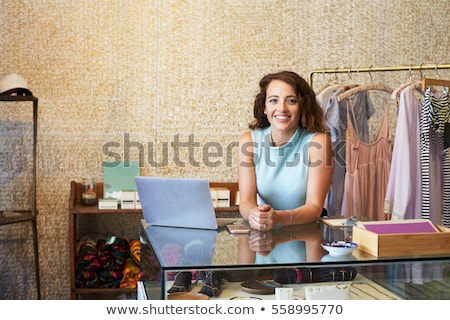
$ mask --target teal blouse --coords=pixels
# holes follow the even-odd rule
[[[306,196],[308,173],[308,169],[310,164],[309,157],[309,147],[316,147],[310,143],[315,133],[308,132],[302,128],[298,129],[287,144],[278,147],[272,146],[271,140],[270,127],[262,129],[256,129],[251,131],[254,150],[254,157],[253,162],[255,166],[256,174],[256,180],[258,199],[258,204],[269,204],[276,210],[289,210],[305,204]]]

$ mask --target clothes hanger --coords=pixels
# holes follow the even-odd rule
[[[450,80],[440,80],[439,77],[438,71],[438,67],[436,64],[435,70],[436,74],[436,78],[435,79],[431,78],[423,78],[422,81],[422,89],[424,92],[431,86],[437,86],[446,88],[447,91],[449,87],[450,89]]]
[[[325,73],[322,73],[323,79],[323,81],[326,83],[320,87],[317,92],[317,94],[319,94],[327,88],[331,86],[332,85],[329,81],[328,83],[325,77]]]
[[[409,82],[405,83],[402,84],[393,91],[391,95],[391,99],[393,100],[397,99],[400,95],[401,91],[406,88],[414,84],[412,81],[412,67],[410,67],[409,72]],[[421,85],[423,84],[420,82],[415,82],[417,83]]]
[[[339,84],[340,82],[338,78],[337,73],[338,68],[336,68],[335,71],[335,76],[334,83],[332,82],[328,82],[318,89],[317,94],[319,94],[326,89],[329,88],[333,90],[335,90],[339,88],[340,86]],[[324,82],[326,81],[325,77],[325,73],[321,74],[323,75]]]
[[[422,81],[416,81],[418,82],[407,83],[400,86],[392,92],[391,97],[393,100],[399,97],[401,92],[408,87],[409,87],[413,90],[421,91],[422,93]]]
[[[419,92],[423,93],[422,86],[422,81],[418,81],[413,83],[409,86],[412,90],[421,91]]]
[[[349,69],[348,73],[349,83],[345,85],[342,85],[341,88],[343,92],[345,92],[349,90],[358,86],[359,86],[358,84],[354,84],[352,80],[352,77]]]
[[[392,93],[393,89],[393,88],[387,85],[383,84],[373,83],[373,79],[370,71],[369,69],[370,82],[369,84],[363,85],[353,85],[351,86],[346,90],[338,96],[338,101],[340,102],[355,94],[365,91],[373,90],[384,91],[390,94]]]
[[[339,102],[346,99],[351,96],[364,91],[374,90],[383,91],[388,93],[391,94],[394,90],[393,88],[387,85],[383,84],[369,83],[371,84],[357,86],[346,91],[342,93],[338,96],[338,100]]]
[[[438,86],[446,88],[450,88],[450,80],[443,80],[428,78],[423,78],[422,81],[422,90],[425,91],[426,91],[428,87],[433,86]]]
[[[359,86],[358,84],[349,84],[341,86],[343,92],[345,92],[349,90]]]

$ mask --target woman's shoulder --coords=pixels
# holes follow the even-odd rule
[[[256,141],[260,140],[260,137],[263,137],[266,133],[267,135],[267,128],[254,128],[256,129],[249,130],[243,133],[240,137],[239,141],[244,142],[249,142]]]
[[[250,130],[248,131],[247,131],[241,134],[240,139],[239,137],[239,142],[251,142],[252,140],[252,131]]]
[[[311,140],[317,142],[329,142],[330,138],[330,134],[329,133],[321,132],[314,132],[310,134],[312,136]]]

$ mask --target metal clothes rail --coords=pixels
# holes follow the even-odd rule
[[[366,72],[370,74],[372,72],[380,72],[403,71],[411,71],[416,70],[420,71],[427,70],[431,70],[450,69],[450,64],[421,64],[417,65],[409,65],[387,66],[381,66],[375,67],[371,66],[367,67],[349,68],[332,68],[318,69],[312,70],[309,74],[309,83],[312,88],[313,86],[313,76],[316,74],[333,74],[344,73],[348,74],[353,73],[361,73]]]

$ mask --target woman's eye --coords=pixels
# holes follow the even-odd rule
[[[278,103],[278,99],[274,98],[271,98],[267,101],[271,104],[277,104]]]
[[[295,98],[291,98],[287,99],[287,102],[292,105],[299,103],[297,102],[299,101]]]

